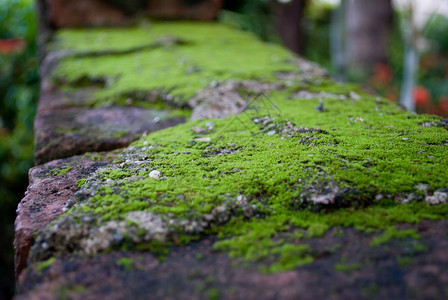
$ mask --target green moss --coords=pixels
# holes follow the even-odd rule
[[[41,271],[50,267],[56,260],[55,256],[50,258],[36,265],[36,269],[37,271]]]
[[[401,256],[397,256],[397,261],[400,266],[407,266],[411,264],[413,260],[413,258],[411,257]]]
[[[111,136],[115,139],[119,139],[123,137],[124,137],[130,133],[126,130],[119,130],[121,131],[116,131],[111,134]]]
[[[208,298],[211,300],[215,300],[219,299],[219,297],[220,291],[217,289],[211,289],[209,290],[208,291]]]
[[[76,83],[83,79],[107,81],[106,87],[96,94],[95,99],[100,103],[122,102],[137,91],[148,91],[153,90],[162,91],[182,100],[187,100],[199,90],[212,82],[230,79],[242,79],[259,78],[265,80],[275,80],[274,72],[298,71],[297,67],[286,61],[293,58],[292,54],[277,45],[266,45],[247,32],[240,32],[224,25],[213,23],[202,23],[181,22],[177,23],[155,23],[148,28],[144,27],[128,28],[114,30],[108,29],[71,29],[58,31],[56,49],[71,49],[78,52],[85,52],[109,49],[116,50],[123,50],[156,41],[164,36],[176,37],[186,42],[182,45],[170,46],[142,51],[125,55],[114,55],[75,57],[63,59],[54,75],[54,79],[69,83]]]
[[[420,237],[414,229],[404,230],[397,230],[397,229],[393,227],[388,227],[382,234],[375,237],[371,242],[371,246],[378,246],[384,244],[388,242],[392,239],[406,239],[410,238],[415,239],[419,239]]]
[[[318,79],[320,80],[311,85],[306,86],[306,89],[311,92],[319,93],[322,92],[331,93],[337,95],[343,95],[350,99],[350,92],[353,92],[359,95],[367,96],[367,93],[362,90],[359,86],[355,84],[345,83],[338,83],[333,81],[329,79]]]
[[[412,243],[412,248],[413,248],[415,252],[424,252],[428,251],[428,247],[422,244],[416,243]]]
[[[171,245],[168,243],[163,244],[157,241],[152,241],[154,242],[142,243],[132,247],[130,248],[135,248],[136,250],[143,251],[148,251],[155,255],[158,259],[162,261],[166,259],[169,253],[167,246]]]
[[[344,235],[344,234],[343,230],[339,229],[335,231],[334,234],[335,236],[339,237],[343,237]]]
[[[337,264],[334,267],[336,271],[343,272],[352,272],[361,269],[361,265],[358,263],[353,263],[351,264],[343,263],[342,262]]]
[[[129,175],[129,173],[124,171],[118,170],[105,170],[107,171],[103,171],[102,174],[103,175],[106,177],[114,180],[124,178]]]
[[[74,295],[72,294],[78,294],[82,293],[86,291],[85,287],[81,285],[77,285],[71,286],[61,285],[63,286],[58,286],[53,292],[56,296],[57,294],[57,299],[63,300],[67,299],[71,299]]]
[[[62,176],[68,173],[72,168],[73,167],[69,167],[61,169],[58,168],[51,170],[51,175],[54,176]]]
[[[320,237],[328,230],[328,226],[326,224],[314,223],[316,224],[312,224],[308,227],[308,231],[309,237]]]
[[[86,180],[85,178],[81,179],[76,182],[76,185],[80,188],[85,184]]]
[[[81,157],[84,159],[90,159],[92,161],[102,161],[102,158],[100,154],[98,153],[92,153],[88,152],[86,153]]]
[[[80,285],[76,285],[72,287],[71,291],[75,292],[76,293],[81,293],[85,291],[87,289],[84,286]]]
[[[124,257],[119,259],[116,262],[117,265],[127,271],[131,271],[133,269],[133,265],[134,263],[132,258]]]
[[[368,299],[371,299],[378,295],[381,290],[381,287],[376,284],[371,284],[361,288],[361,292],[362,296]]]
[[[297,256],[279,252],[284,246],[295,247],[296,241],[278,241],[278,233],[290,230],[305,229],[310,237],[320,237],[333,226],[352,227],[367,232],[386,230],[384,234],[374,240],[373,245],[378,245],[399,234],[391,227],[400,223],[417,223],[424,219],[445,219],[448,215],[448,205],[431,206],[419,201],[401,205],[392,200],[398,195],[421,194],[416,186],[423,183],[429,185],[429,192],[445,187],[448,177],[446,169],[439,167],[448,164],[447,148],[441,143],[448,140],[447,130],[440,128],[425,128],[418,125],[419,121],[435,119],[429,116],[410,116],[386,102],[380,104],[372,98],[364,98],[350,105],[341,100],[326,99],[325,104],[329,112],[321,113],[314,109],[318,101],[287,100],[287,92],[275,92],[270,97],[280,110],[279,120],[294,122],[298,127],[321,128],[323,132],[304,133],[294,137],[267,136],[248,118],[239,118],[240,122],[232,122],[232,118],[214,121],[214,130],[205,136],[212,138],[210,142],[198,142],[194,139],[199,136],[190,128],[203,125],[208,121],[196,121],[150,134],[132,145],[139,149],[130,161],[146,159],[145,167],[130,166],[126,152],[116,160],[117,165],[113,169],[99,172],[103,181],[110,179],[118,182],[107,189],[99,189],[97,194],[78,209],[84,213],[93,213],[106,220],[121,220],[127,212],[142,210],[175,219],[198,220],[218,206],[233,205],[238,195],[243,195],[260,218],[245,217],[243,208],[234,209],[232,220],[222,225],[213,224],[206,230],[210,234],[219,234],[220,240],[215,245],[215,249],[229,252],[231,257],[238,257],[251,261],[275,260],[264,271],[276,271],[293,267],[312,260],[312,255],[298,251]],[[345,192],[341,205],[349,207],[317,212],[306,196],[307,187],[313,186],[321,193],[325,193],[328,183]],[[152,169],[161,172],[162,180],[148,177]],[[237,149],[229,154],[219,154],[220,149]],[[181,233],[176,235],[188,242],[190,235]],[[379,194],[383,195],[383,201],[373,200]],[[363,121],[350,121],[359,116]],[[412,238],[412,233],[408,232],[404,235]]]
[[[300,245],[286,244],[281,247],[275,248],[272,252],[273,254],[278,256],[275,263],[271,264],[267,269],[261,269],[271,273],[276,272],[293,269],[298,266],[309,264],[314,261],[311,255],[311,250],[310,246],[306,245]]]

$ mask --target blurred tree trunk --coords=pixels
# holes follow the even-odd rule
[[[347,62],[349,66],[358,67],[369,67],[378,62],[387,62],[388,39],[392,24],[393,15],[392,0],[347,0],[346,12],[347,48]]]
[[[339,8],[333,10],[332,17],[331,16],[330,34],[329,39],[330,37],[331,58],[334,70],[334,75],[337,81],[341,82],[345,81],[345,76],[347,60],[346,57],[346,31],[345,24],[347,9],[347,0],[341,0]]]
[[[277,24],[277,29],[280,36],[284,45],[289,49],[294,52],[298,54],[303,54],[304,50],[304,35],[302,31],[302,25],[301,27],[303,13],[305,8],[306,0],[293,0],[289,1],[284,1],[277,3],[276,8]]]
[[[404,11],[402,18],[402,25],[405,44],[405,49],[403,67],[403,75],[400,99],[400,103],[409,110],[415,113],[415,106],[414,91],[418,74],[419,66],[419,57],[418,42],[421,34],[415,23],[415,11],[414,2],[409,2],[408,5]]]

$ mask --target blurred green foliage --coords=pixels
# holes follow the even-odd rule
[[[0,298],[6,299],[12,296],[14,288],[13,261],[13,224],[17,205],[25,190],[28,183],[27,173],[29,168],[33,166],[33,123],[38,93],[38,80],[36,50],[36,23],[33,0],[2,0],[0,4],[0,41],[13,38],[23,38],[25,42],[25,47],[18,51],[3,51],[0,55],[0,196],[0,233],[2,237],[0,241]]]
[[[330,30],[332,15],[335,8],[333,4],[309,1],[307,4],[302,24],[306,36],[305,40],[304,55],[306,58],[319,64],[329,70],[332,68],[331,62],[330,43]]]
[[[436,51],[440,54],[448,54],[448,17],[440,14],[436,14],[431,17],[429,21],[426,25],[424,29],[424,36],[430,41],[431,41],[434,47],[434,51]]]
[[[276,30],[274,9],[276,0],[254,0],[234,1],[226,0],[224,9],[220,14],[220,21],[224,23],[233,25],[244,30],[252,32],[265,41],[277,43],[281,43],[281,40]],[[329,37],[331,18],[332,13],[335,7],[331,4],[317,1],[306,0],[306,8],[302,20],[302,24],[304,36],[304,56],[309,59],[318,63],[327,68],[331,68],[330,44]]]
[[[431,95],[432,102],[437,104],[440,106],[437,110],[444,109],[444,115],[448,117],[448,17],[438,14],[434,14],[429,20],[424,29],[423,34],[430,44],[429,50],[423,56],[421,60],[421,71],[419,75],[419,81],[428,91]]]
[[[245,0],[243,1],[226,1],[224,8],[219,15],[220,22],[233,25],[241,29],[252,32],[263,40],[271,42],[276,42],[280,43],[280,40],[276,31],[274,23],[275,19],[272,12],[272,0]]]

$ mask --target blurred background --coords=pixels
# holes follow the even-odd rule
[[[38,82],[35,38],[36,34],[36,25],[34,8],[32,0],[0,0],[0,7],[0,238],[0,299],[8,299],[12,296],[14,289],[13,248],[13,226],[17,204],[23,196],[28,183],[27,170],[33,166],[33,120],[38,94]]]
[[[336,81],[359,83],[372,93],[376,93],[419,113],[428,113],[448,117],[448,1],[443,0],[272,0],[226,0],[218,21],[252,32],[269,43],[282,43],[294,52],[327,68]],[[0,0],[0,7],[0,237],[0,299],[10,299],[14,292],[13,253],[13,225],[17,204],[24,195],[28,183],[27,172],[33,165],[33,136],[32,127],[39,90],[38,63],[36,52],[36,18],[33,0]]]

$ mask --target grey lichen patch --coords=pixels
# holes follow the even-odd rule
[[[199,119],[227,117],[231,115],[235,115],[240,113],[250,106],[252,101],[256,98],[257,95],[270,93],[268,92],[272,90],[279,90],[285,87],[280,83],[267,83],[250,80],[240,81],[232,80],[228,80],[223,82],[212,82],[209,87],[204,88],[188,101],[189,106],[193,108],[191,119],[195,120]]]
[[[319,210],[323,208],[336,207],[346,207],[351,206],[355,207],[361,205],[368,205],[371,200],[371,196],[366,199],[360,199],[357,197],[358,191],[354,188],[340,187],[335,181],[331,180],[327,181],[323,180],[305,187],[301,195],[302,200],[298,204],[303,207],[309,207],[314,210]],[[328,177],[326,174],[321,174],[322,178]]]
[[[319,139],[316,137],[312,137],[313,134],[325,134],[326,132],[319,128],[311,128],[299,126],[295,126],[294,122],[282,120],[278,120],[274,117],[270,116],[261,116],[263,117],[254,118],[253,121],[259,128],[262,133],[266,133],[269,137],[271,135],[277,134],[283,137],[301,137],[301,143],[306,143],[311,144],[312,140]]]
[[[294,94],[294,98],[307,99],[313,99],[318,98],[322,99],[329,98],[333,98],[342,100],[346,100],[350,99],[354,100],[358,100],[361,98],[360,97],[357,93],[353,92],[348,93],[348,95],[344,94],[336,94],[328,92],[311,92],[306,90],[303,90],[299,91]]]
[[[256,214],[256,207],[248,203],[246,196],[240,195],[234,199],[229,199],[224,203],[215,207],[208,213],[199,218],[187,219],[181,219],[172,214],[160,215],[145,211],[132,211],[125,214],[121,221],[112,221],[98,220],[95,215],[84,214],[82,205],[74,208],[74,212],[63,217],[52,223],[36,240],[31,252],[30,261],[40,261],[48,258],[53,254],[61,254],[75,251],[84,254],[96,254],[111,248],[115,248],[125,245],[136,245],[144,243],[157,242],[166,244],[178,239],[179,233],[195,236],[203,233],[213,225],[223,224],[229,221],[233,216],[242,215],[249,218]]]
[[[425,121],[419,122],[419,125],[423,127],[429,128],[434,127],[443,127],[447,129],[448,131],[448,119],[440,118],[441,119],[437,121],[435,120]]]
[[[292,85],[300,81],[309,81],[324,78],[328,76],[328,72],[323,68],[317,64],[299,57],[297,57],[289,60],[290,63],[298,66],[300,72],[277,72],[276,77],[285,81],[287,85]]]
[[[204,156],[209,157],[214,156],[231,154],[235,153],[239,151],[239,149],[236,145],[230,144],[231,145],[227,145],[227,147],[216,148],[208,149],[204,150]],[[236,167],[235,170],[237,170]]]
[[[429,195],[425,197],[425,202],[429,204],[434,205],[443,204],[448,202],[448,189],[444,189],[444,191],[435,191],[433,195]]]

